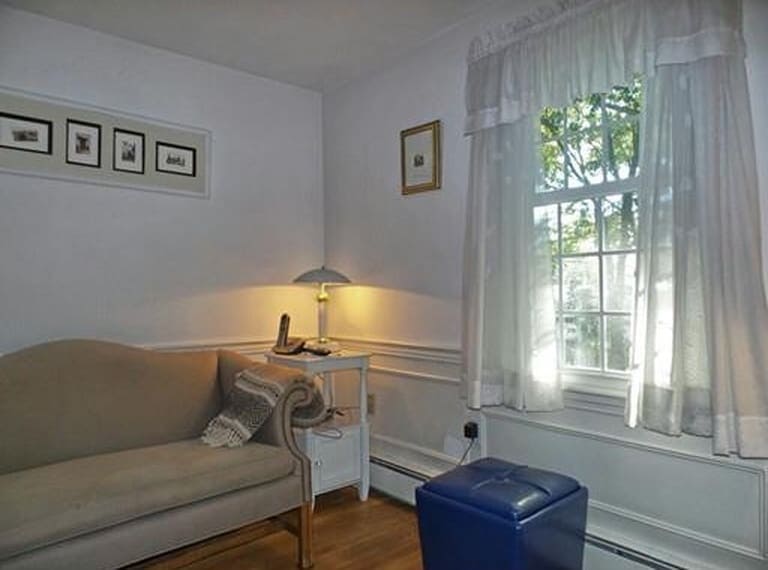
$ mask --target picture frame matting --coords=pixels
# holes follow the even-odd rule
[[[115,127],[113,130],[113,163],[112,167],[114,171],[140,174],[145,174],[146,148],[146,137],[144,133]]]
[[[67,119],[66,124],[66,156],[65,160],[67,164],[97,168],[101,168],[101,132],[102,128],[100,124],[73,119]]]
[[[53,121],[29,116],[0,111],[0,147],[20,151],[51,155],[53,151]]]

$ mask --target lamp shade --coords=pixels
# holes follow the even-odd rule
[[[292,281],[295,283],[351,283],[350,279],[338,271],[321,266],[320,268],[312,269],[301,274]]]

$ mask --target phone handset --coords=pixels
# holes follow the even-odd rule
[[[293,338],[289,338],[290,316],[285,313],[281,315],[277,340],[275,345],[272,350],[278,354],[296,354],[302,351],[305,340],[297,337]]]

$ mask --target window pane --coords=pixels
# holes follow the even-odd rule
[[[613,371],[627,372],[630,367],[630,349],[631,345],[630,332],[630,317],[605,316],[606,336],[606,368]]]
[[[637,175],[639,164],[639,124],[636,120],[618,123],[611,123],[608,137],[610,146],[606,155],[606,169],[609,180],[626,179]]]
[[[564,127],[565,114],[563,109],[553,108],[545,108],[540,117],[541,137],[543,142],[562,139]]]
[[[575,134],[569,133],[567,148],[568,158],[568,188],[575,188],[598,184],[603,182],[603,132],[598,128],[579,132]]]
[[[606,94],[604,98],[606,115],[611,120],[617,120],[622,121],[639,116],[642,103],[642,82],[640,77],[636,77],[631,85],[614,87],[611,91]]]
[[[566,365],[573,366],[595,368],[600,368],[600,347],[599,316],[564,316],[563,323],[564,360]]]
[[[568,136],[580,133],[586,130],[595,128],[600,126],[602,117],[601,98],[601,94],[594,94],[590,96],[582,99],[578,99],[570,106],[566,108],[566,117],[567,121],[566,130]]]
[[[534,208],[534,224],[536,232],[537,250],[538,252],[538,240],[543,240],[547,243],[551,258],[553,283],[556,287],[558,282],[557,278],[558,258],[559,247],[558,244],[558,205],[550,205]]]
[[[564,310],[588,311],[599,311],[599,259],[596,255],[587,257],[567,258],[562,259],[563,275],[563,306]]]
[[[542,165],[543,185],[537,188],[537,192],[549,192],[563,189],[565,185],[564,164],[564,157],[561,145],[558,141],[550,141],[542,144],[540,150],[540,156]]]
[[[575,253],[588,253],[598,250],[595,200],[588,199],[575,202],[561,204],[562,220],[562,250],[564,254]]]
[[[557,204],[537,207],[534,208],[534,225],[536,229],[536,233],[537,237],[545,237],[549,241],[550,245],[551,253],[554,258],[558,253],[558,233]]]
[[[615,254],[605,255],[603,264],[604,284],[604,311],[612,311],[632,312],[634,304],[635,271],[636,254]]]
[[[638,211],[637,198],[636,193],[624,193],[626,194],[605,197],[602,201],[602,208],[604,235],[603,245],[605,250],[635,249],[636,245],[636,238]]]

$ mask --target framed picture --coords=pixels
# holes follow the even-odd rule
[[[97,168],[101,167],[101,126],[97,124],[69,119],[67,121],[67,142],[66,163]]]
[[[52,138],[53,122],[45,120],[0,112],[0,147],[17,150],[45,154],[52,154]]]
[[[113,132],[113,170],[123,172],[144,174],[145,168],[145,135],[142,133],[115,128]]]
[[[194,177],[196,174],[196,149],[191,147],[187,147],[157,141],[156,146],[156,171],[161,172]]]
[[[440,188],[441,181],[440,146],[440,121],[434,121],[401,131],[401,186],[402,194],[406,195]]]

